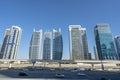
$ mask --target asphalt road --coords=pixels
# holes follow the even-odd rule
[[[26,80],[48,80],[46,79],[51,80],[60,80],[58,79],[62,80],[60,79],[64,80],[62,79],[67,80],[101,80],[101,78],[107,78],[104,80],[120,80],[120,71],[87,71],[89,70],[81,71],[74,71],[73,73],[71,69],[54,69],[56,70],[52,69],[48,69],[50,68],[43,69],[39,68],[39,69],[26,68],[24,69],[10,69],[0,70],[0,80],[3,80],[1,79],[6,80],[10,79],[19,80],[23,79]],[[64,74],[64,78],[57,78],[55,75],[58,73]],[[29,76],[21,76],[17,75],[20,73],[19,72],[24,72]],[[76,75],[79,73],[85,74],[87,74],[82,76],[78,75],[80,76]]]

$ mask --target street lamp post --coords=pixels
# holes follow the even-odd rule
[[[59,63],[59,68],[61,68],[61,62],[57,62]]]
[[[32,64],[34,65],[32,67],[34,70],[35,66],[36,60],[32,60]]]
[[[9,64],[9,68],[13,67],[12,66],[12,63],[14,63],[14,61],[10,61]]]
[[[104,70],[104,66],[101,58],[101,69]]]

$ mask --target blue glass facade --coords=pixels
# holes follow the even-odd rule
[[[43,60],[50,60],[51,58],[51,45],[52,33],[50,32],[45,32],[44,35],[44,41],[43,54]]]
[[[53,30],[53,60],[62,60],[63,46],[63,42],[61,33],[60,29],[59,31],[55,30]]]
[[[104,24],[99,24],[95,26],[94,31],[96,44],[99,58],[101,60],[114,60],[118,59],[117,56],[115,49],[114,43],[112,37],[111,32],[109,26],[110,25]]]
[[[115,41],[116,49],[119,59],[120,61],[120,36],[115,36],[114,41]]]

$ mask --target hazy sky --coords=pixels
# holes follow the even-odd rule
[[[22,35],[21,42],[19,49],[18,58],[21,59],[19,58],[23,59],[28,58],[29,52],[29,45],[32,34],[34,28],[37,30],[43,29],[41,30],[46,31],[51,31],[55,28],[56,29],[61,28],[62,33],[63,37],[63,44],[64,42],[63,48],[64,46],[63,55],[64,58],[69,58],[69,39],[68,26],[71,25],[81,25],[81,26],[86,28],[87,30],[87,37],[88,41],[89,51],[90,52],[93,54],[93,45],[95,44],[94,35],[94,27],[96,24],[103,23],[108,23],[110,26],[112,33],[113,36],[116,35],[120,34],[120,0],[0,0],[0,44],[2,44],[4,36],[5,30],[5,29],[10,27],[13,25],[19,26],[21,27],[23,31]]]

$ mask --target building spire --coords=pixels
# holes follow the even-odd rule
[[[35,33],[35,28],[33,30]]]

